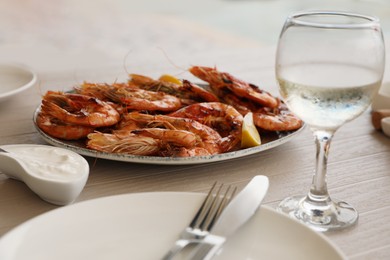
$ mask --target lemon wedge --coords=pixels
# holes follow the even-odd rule
[[[167,74],[163,74],[159,79],[160,81],[172,83],[179,85],[183,85],[182,84],[181,80],[180,80],[177,78],[171,75]]]
[[[250,112],[244,116],[242,128],[241,148],[248,148],[257,146],[261,145],[261,139],[253,120],[253,114],[254,113]]]

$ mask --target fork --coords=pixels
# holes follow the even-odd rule
[[[198,243],[202,243],[203,239],[208,235],[215,222],[216,222],[224,208],[226,207],[233,197],[237,189],[235,186],[233,189],[231,185],[228,186],[221,197],[222,190],[224,185],[222,183],[217,189],[217,182],[215,182],[209,192],[199,209],[190,223],[189,226],[184,229],[180,235],[180,238],[176,241],[174,245],[166,255],[161,260],[170,260],[172,259],[189,244]],[[225,238],[219,237],[215,237],[216,240]]]

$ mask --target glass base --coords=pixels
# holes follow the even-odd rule
[[[313,229],[320,232],[333,231],[347,228],[355,224],[358,219],[358,212],[346,202],[328,198],[326,201],[313,201],[307,196],[293,196],[285,199],[278,205],[277,211],[285,213],[291,217],[298,220]]]

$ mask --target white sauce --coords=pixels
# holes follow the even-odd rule
[[[67,150],[54,147],[36,146],[27,146],[10,146],[6,147],[6,150],[25,167],[28,172],[37,177],[42,179],[60,181],[70,181],[78,179],[85,175],[89,167],[84,158],[73,152]]]

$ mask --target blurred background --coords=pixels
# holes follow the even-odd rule
[[[292,12],[304,10],[333,10],[350,11],[380,17],[384,31],[390,32],[390,0],[199,0],[195,1],[189,0],[158,0],[156,1],[145,1],[138,3],[134,8],[147,12],[177,15],[190,21],[199,22],[206,26],[210,26],[216,29],[229,33],[244,37],[263,43],[276,43],[280,29],[286,17]],[[156,5],[151,5],[147,2],[156,2],[160,3]]]
[[[81,37],[87,40],[96,37],[97,44],[104,44],[103,38],[107,41],[126,40],[135,35],[142,37],[142,31],[146,34],[153,31],[153,24],[137,28],[137,21],[159,16],[163,19],[179,17],[183,22],[195,23],[213,30],[240,37],[260,43],[275,43],[284,20],[286,16],[295,11],[320,9],[352,11],[370,15],[375,15],[381,19],[383,28],[386,34],[390,31],[390,1],[386,0],[141,0],[96,0],[92,1],[84,0],[1,0],[0,5],[0,28],[5,27],[12,28],[15,34],[8,35],[0,34],[0,44],[20,42],[28,40],[34,42],[49,42],[70,36],[77,36],[77,39],[70,37],[68,41],[70,47],[77,47],[76,44],[82,44]],[[90,30],[79,23],[81,17],[87,23],[95,23],[94,30]],[[54,35],[45,35],[46,27],[56,27],[58,34]],[[155,35],[162,34],[169,39],[169,31],[154,32]],[[120,35],[109,34],[119,30],[123,33]],[[19,35],[21,31],[25,32],[29,28],[29,34]],[[133,38],[131,42],[137,42]]]
[[[96,65],[111,60],[120,65],[124,58],[151,54],[147,50],[159,48],[168,56],[176,61],[182,58],[171,57],[171,53],[181,53],[183,57],[191,55],[191,61],[195,61],[193,57],[207,49],[214,53],[221,49],[252,48],[274,46],[277,40],[285,18],[292,12],[304,10],[336,10],[356,12],[380,17],[385,35],[390,35],[390,1],[386,0],[141,0],[50,0],[0,0],[0,60],[4,62],[9,60],[18,61],[36,66],[46,65],[46,69],[54,70],[57,66],[66,64],[63,53],[67,53],[66,57],[73,66],[83,67],[83,60],[94,61]],[[148,62],[155,60],[155,54]],[[34,64],[35,60],[40,60],[39,64]],[[61,55],[61,62],[56,62]],[[159,50],[159,57],[163,56]],[[44,58],[48,62],[41,62]]]

